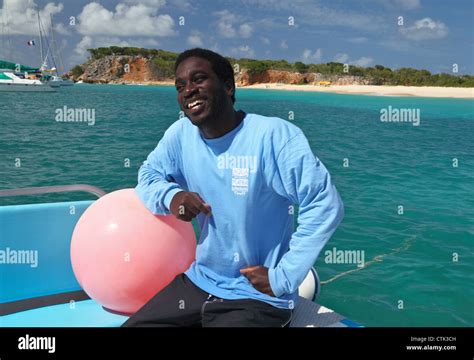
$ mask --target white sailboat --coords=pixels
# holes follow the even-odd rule
[[[53,92],[56,90],[54,88],[48,85],[43,83],[39,80],[34,80],[20,77],[15,74],[12,70],[8,69],[0,70],[0,92]]]
[[[60,70],[65,69],[58,49],[56,43],[53,21],[52,15],[50,16],[51,36],[51,40],[49,43],[47,37],[44,38],[48,44],[46,55],[42,60],[43,62],[41,67],[44,77],[44,82],[53,87],[68,86],[74,85],[74,82],[72,80],[63,78],[60,74],[58,67],[59,66]],[[43,53],[42,48],[43,50],[42,38],[43,40],[43,30],[42,26],[41,21],[38,14],[39,33],[40,39],[40,43],[41,53]],[[48,69],[48,60],[50,60],[53,66],[52,68]]]
[[[42,83],[39,79],[31,78],[29,74],[33,74],[35,75],[39,73],[39,69],[37,68],[29,67],[24,65],[3,60],[0,59],[0,92],[53,92],[56,90],[49,85]],[[8,43],[10,45],[8,29],[8,17],[3,13],[2,13],[4,21],[2,23],[2,30],[6,28]],[[2,38],[3,36],[3,30],[2,32]]]

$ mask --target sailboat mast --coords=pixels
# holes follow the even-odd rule
[[[40,62],[40,69],[42,68],[43,64],[43,51],[42,38],[42,34],[40,22],[39,10],[37,10],[38,27],[39,33],[40,52],[41,59]]]
[[[60,76],[64,68],[63,62],[59,51],[58,50],[56,41],[54,28],[53,21],[53,16],[51,13],[50,17],[51,27],[51,39],[52,57],[56,67],[56,73],[59,77]]]
[[[55,41],[53,28],[53,24],[52,15],[50,15],[51,34],[51,45],[50,43],[51,58],[53,62],[53,64],[56,68],[56,73],[58,76],[58,71],[57,66],[55,63],[55,56],[56,46]]]
[[[10,32],[9,28],[8,15],[8,11],[7,4],[4,4],[3,10],[1,11],[2,19],[2,29],[0,33],[0,37],[2,38],[2,48],[5,51],[4,56],[7,59],[12,59],[11,33]]]

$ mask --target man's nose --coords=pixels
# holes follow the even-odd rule
[[[185,89],[185,97],[189,97],[191,95],[195,92],[196,88],[193,83],[190,82],[186,84]]]

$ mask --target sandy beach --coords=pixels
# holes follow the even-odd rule
[[[294,85],[275,83],[262,84],[264,83],[242,87],[240,88],[269,89],[293,91],[302,91],[327,92],[345,94],[354,94],[380,96],[411,96],[420,97],[459,98],[474,99],[474,88],[435,87],[396,86],[384,86],[362,85],[333,85],[329,86],[307,85]]]
[[[245,86],[237,86],[237,88],[246,89],[264,89],[275,90],[298,91],[321,92],[326,92],[344,94],[351,94],[381,96],[408,96],[421,97],[444,98],[455,98],[474,99],[474,88],[437,87],[394,86],[354,85],[333,85],[329,86],[309,85],[297,85],[278,83],[262,83]],[[121,81],[114,84],[116,85],[133,85],[142,86],[146,85],[159,86],[174,86],[174,81],[167,80],[166,81],[128,82]]]

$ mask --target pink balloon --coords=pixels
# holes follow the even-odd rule
[[[195,258],[196,244],[196,237],[191,223],[181,221],[172,216],[153,215],[142,203],[133,189],[124,189],[107,194],[92,204],[81,216],[74,230],[71,245],[71,258],[73,270],[80,285],[90,297],[110,310],[130,314],[135,312],[177,276],[187,270]]]

